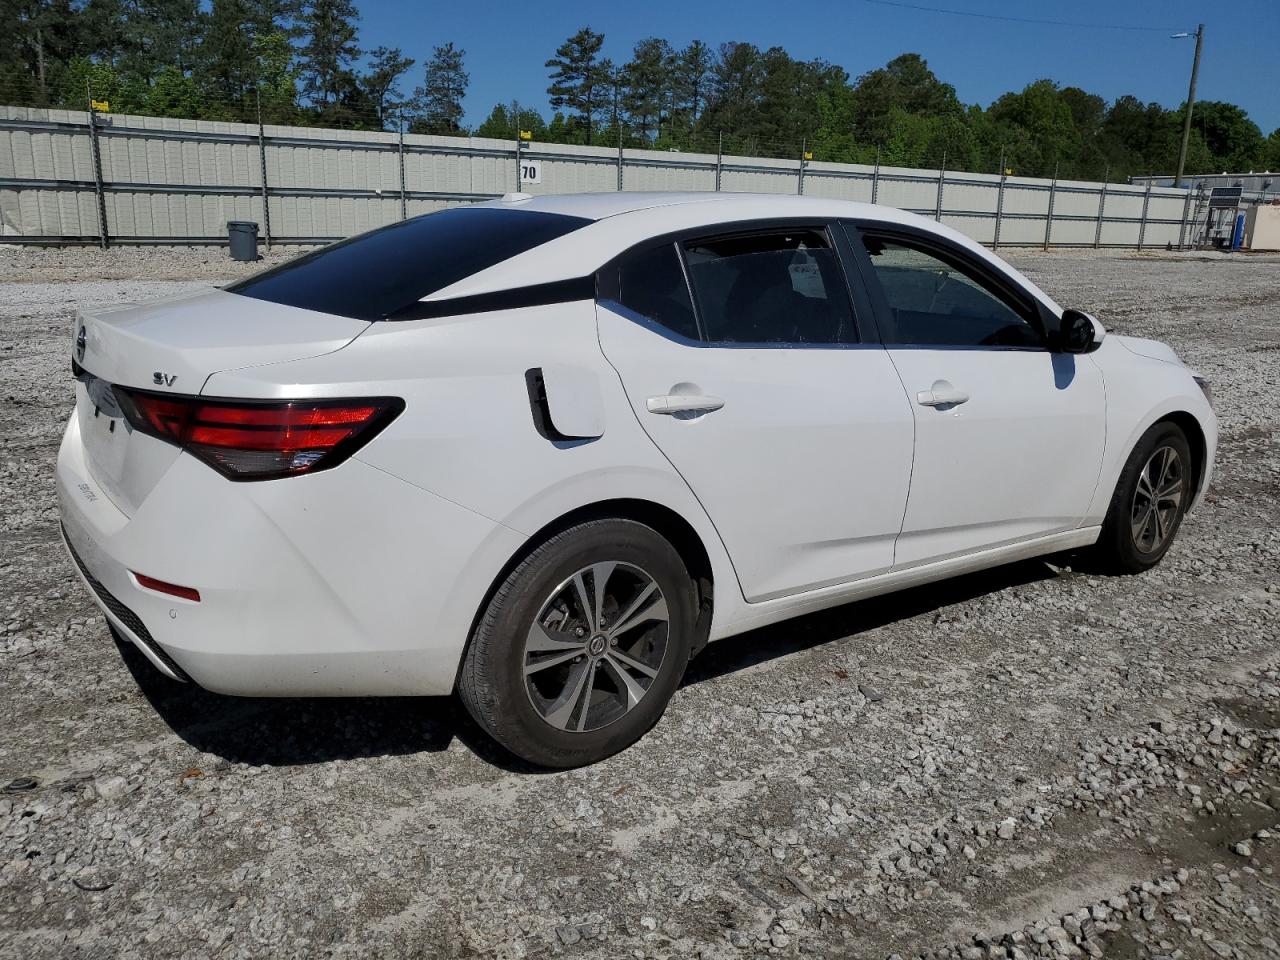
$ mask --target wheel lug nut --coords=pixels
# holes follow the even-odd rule
[[[610,645],[614,647],[618,646],[618,641],[616,637],[610,639]]]
[[[586,636],[586,631],[584,627],[579,627],[575,629],[575,635],[580,638]]]

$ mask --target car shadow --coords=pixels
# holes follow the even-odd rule
[[[210,692],[194,684],[177,682],[161,674],[131,642],[114,636],[121,658],[149,704],[174,733],[194,748],[231,762],[262,766],[293,766],[369,757],[403,755],[443,751],[457,738],[481,755],[498,748],[490,744],[454,697],[361,697],[241,698]]]
[[[123,661],[145,698],[174,733],[194,748],[229,762],[263,766],[294,766],[360,758],[446,751],[455,739],[482,760],[512,773],[550,772],[522,761],[488,738],[455,697],[336,698],[240,698],[218,694],[164,677],[131,642],[115,637]],[[1041,559],[1012,564],[815,613],[713,643],[691,662],[681,685],[693,685],[840,639],[853,639],[871,630],[993,592],[1056,577],[1056,572]]]
[[[1022,561],[843,605],[724,639],[711,644],[689,665],[682,685],[697,684],[791,654],[839,640],[851,640],[871,630],[1006,589],[1057,577],[1056,571],[1043,558]]]

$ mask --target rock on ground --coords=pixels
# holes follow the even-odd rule
[[[1164,339],[1213,381],[1223,430],[1214,488],[1160,568],[1139,577],[1099,577],[1073,557],[1023,563],[806,618],[715,644],[697,661],[663,721],[634,749],[589,769],[535,776],[496,753],[447,699],[240,701],[165,682],[131,649],[118,650],[59,545],[51,469],[72,396],[66,368],[72,315],[78,304],[141,300],[240,275],[215,251],[7,251],[0,258],[0,736],[0,785],[31,777],[0,796],[0,955],[35,957],[484,956],[651,957],[1274,957],[1280,955],[1276,868],[1280,863],[1280,479],[1275,385],[1280,381],[1280,290],[1275,259],[1104,253],[1007,255],[1062,303],[1091,310],[1116,330]]]

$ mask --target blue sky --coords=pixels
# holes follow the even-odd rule
[[[454,0],[448,4],[412,0],[356,0],[362,14],[360,41],[363,47],[398,46],[417,60],[408,88],[421,82],[420,70],[435,44],[451,41],[466,50],[471,81],[466,103],[468,125],[480,123],[495,103],[516,99],[548,113],[545,63],[559,43],[584,24],[606,35],[604,54],[625,62],[635,42],[649,36],[663,36],[679,47],[696,38],[713,45],[735,39],[766,47],[778,44],[800,59],[820,57],[844,67],[854,77],[908,51],[920,52],[942,79],[954,85],[962,102],[986,105],[1002,93],[1045,77],[1113,99],[1126,93],[1173,108],[1185,99],[1195,41],[1168,39],[1169,29],[1111,30],[1026,24],[926,12],[856,0],[736,0],[646,0],[626,2]],[[1232,101],[1244,107],[1266,135],[1280,125],[1280,0],[1240,0],[1210,5],[1198,0],[1083,0],[1012,3],[1007,0],[902,0],[928,6],[986,14],[1091,23],[1193,30],[1199,21],[1207,25],[1197,98]]]

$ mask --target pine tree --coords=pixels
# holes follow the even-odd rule
[[[124,51],[118,65],[123,71],[135,73],[148,83],[167,67],[183,74],[196,66],[199,38],[204,29],[205,14],[201,11],[198,0],[134,0],[125,9],[123,28]]]
[[[304,95],[323,113],[327,107],[350,95],[356,85],[353,65],[361,52],[356,42],[359,14],[351,0],[310,0],[302,15],[306,41],[301,50]]]
[[[361,89],[374,110],[380,126],[386,128],[389,113],[401,110],[404,106],[397,85],[400,79],[415,63],[414,59],[404,57],[400,49],[380,46],[369,53],[371,59],[370,68],[358,79]]]
[[[599,54],[605,37],[585,26],[557,48],[556,56],[546,62],[551,83],[547,89],[552,107],[567,107],[577,115],[573,118],[584,130],[586,143],[591,144],[594,114],[599,105],[597,87],[601,80]]]
[[[414,104],[418,115],[411,127],[414,132],[445,134],[455,134],[461,131],[464,112],[462,103],[470,78],[464,67],[465,51],[454,47],[453,42],[434,48],[432,56],[425,69],[424,84],[415,90]]]
[[[622,100],[630,122],[645,143],[655,139],[672,84],[674,56],[671,46],[665,39],[649,38],[636,43],[632,60],[625,65],[623,72],[625,87]]]
[[[760,97],[760,51],[750,43],[731,42],[721,44],[711,71],[711,102],[704,115],[708,124],[725,132],[726,149],[750,152],[757,147],[750,134],[757,122]]]
[[[696,39],[677,55],[675,66],[674,87],[676,107],[683,117],[690,136],[696,136],[700,119],[705,108],[710,90],[710,75],[713,62],[712,52],[707,44]]]
[[[257,66],[251,32],[245,26],[251,12],[245,0],[213,0],[206,26],[198,51],[199,62],[197,72],[200,85],[207,103],[205,114],[212,119],[251,119],[253,112],[248,93],[257,85]]]

